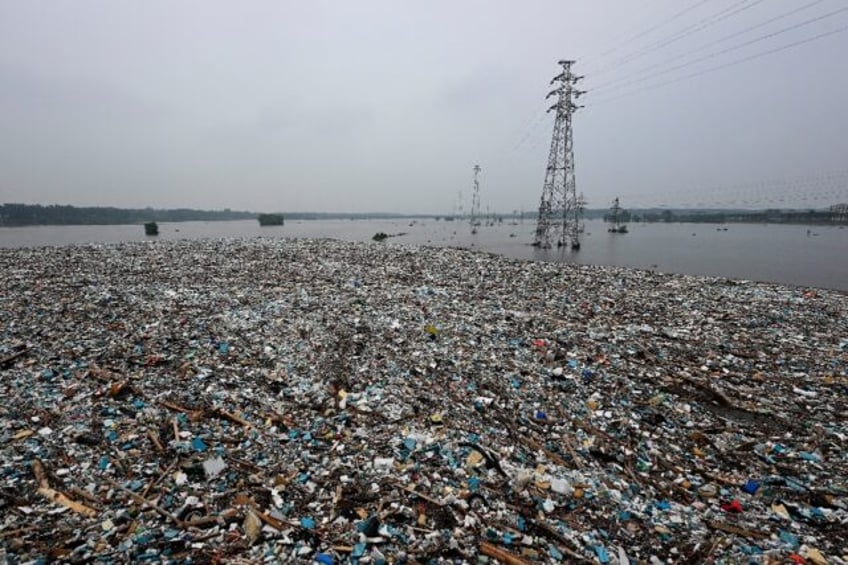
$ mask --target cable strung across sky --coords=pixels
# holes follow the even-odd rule
[[[622,41],[612,48],[598,55],[591,57],[584,57],[577,59],[577,63],[586,64],[592,61],[606,56],[615,52],[622,47],[653,32],[685,15],[710,1],[711,0],[699,0],[692,5],[676,13],[670,17]]]
[[[827,0],[815,0],[809,3],[778,15],[760,23],[721,37],[717,39],[704,44],[694,49],[686,51],[664,61],[645,67],[633,72],[625,74],[621,77],[605,82],[591,89],[596,91],[609,85],[622,82],[632,77],[642,75],[646,72],[657,68],[661,68],[672,62],[696,53],[713,46],[735,38],[768,25],[789,16],[808,9]]]
[[[666,60],[586,89],[593,94],[601,93],[608,95],[635,85],[691,67],[699,63],[725,55],[749,46],[834,17],[848,10],[844,7],[754,38],[743,42],[670,67],[666,65],[711,47],[760,29],[770,24],[809,9],[826,1],[814,0],[803,5],[784,12],[758,23],[710,41],[696,48],[678,54]],[[619,100],[639,93],[693,78],[811,42],[838,33],[843,30],[837,29],[779,47],[666,81],[632,90],[611,98],[591,99],[586,106],[593,106]],[[742,0],[673,33],[662,40],[648,44],[621,59],[629,61],[649,52],[654,52],[667,46],[676,39],[704,29],[759,4],[763,0]],[[595,58],[599,58],[618,50],[626,44],[646,36],[702,6],[705,2],[697,2],[667,19],[640,32]],[[512,147],[513,152],[531,141],[540,126],[546,123],[544,109],[540,109],[528,123],[519,139]],[[587,77],[591,84],[594,75],[590,72]],[[657,72],[644,74],[652,69]],[[533,143],[532,147],[537,147],[539,143]]]
[[[719,65],[704,69],[663,82],[643,87],[612,98],[594,101],[586,104],[586,107],[594,106],[611,102],[625,98],[635,94],[673,84],[747,62],[756,59],[781,52],[802,45],[844,32],[848,30],[848,25],[807,38],[764,51]]]
[[[833,17],[842,13],[848,12],[848,6],[842,8],[828,13],[784,28],[755,38],[708,54],[697,58],[639,78],[633,79],[622,84],[614,86],[616,88],[625,88],[631,85],[641,83],[694,65],[749,46],[784,34],[801,28]],[[609,87],[601,86],[600,87],[590,88],[588,90],[595,93]]]
[[[815,207],[848,200],[848,170],[836,170],[810,175],[787,178],[772,178],[728,184],[706,185],[691,183],[685,192],[688,196],[675,201],[676,206],[687,206],[703,208],[748,208],[755,204],[767,207],[793,207],[798,208]],[[640,191],[626,194],[629,207],[646,207],[657,206],[662,200],[663,193],[658,191]]]
[[[689,38],[693,34],[701,31],[764,2],[766,0],[756,0],[752,3],[747,0],[742,0],[719,12],[692,24],[666,37],[648,45],[627,56],[622,58],[599,70],[591,73],[596,76],[607,73],[619,68],[636,59],[656,51],[683,39]]]

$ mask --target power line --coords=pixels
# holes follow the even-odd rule
[[[634,72],[601,84],[592,90],[598,90],[606,87],[610,85],[625,81],[633,76],[642,75],[647,71],[662,67],[672,62],[688,56],[713,46],[768,25],[774,22],[802,11],[825,1],[826,0],[814,0],[805,5],[791,10],[760,23],[727,35],[693,49],[677,55],[665,61],[648,66]]]
[[[692,24],[672,34],[612,63],[606,67],[594,73],[594,76],[607,73],[645,55],[663,48],[682,39],[689,37],[693,34],[701,31],[726,19],[756,6],[766,0],[757,0],[749,4],[749,0],[742,0],[719,12]]]
[[[710,0],[701,0],[696,2],[692,5],[679,11],[667,19],[623,40],[610,49],[598,55],[591,57],[578,59],[582,63],[586,63],[589,61],[599,59],[607,56],[613,53],[622,47],[652,32],[694,10]]]
[[[653,68],[661,67],[662,65],[726,40],[757,28],[822,2],[825,0],[816,0],[802,7],[785,13],[757,25],[707,44],[685,54],[679,55],[666,62],[653,65],[637,73],[631,73],[625,76],[603,84],[590,90],[595,91],[607,88],[614,84]],[[742,0],[706,18],[704,18],[673,35],[687,34],[689,29],[701,25],[694,31],[699,31],[722,20],[755,6],[765,0],[757,0],[752,4],[745,5],[733,11],[739,4],[745,4],[751,0]],[[513,152],[519,149],[536,133],[546,114],[544,110],[540,110],[535,117],[528,124],[522,135],[512,148]],[[634,40],[682,16],[703,4],[705,2],[699,2],[678,12],[670,18],[630,38]],[[664,71],[639,80],[627,82],[616,87],[621,88],[667,73]],[[647,46],[658,45],[655,43]]]
[[[595,92],[609,88],[620,89],[632,84],[638,83],[732,51],[834,15],[848,8],[838,10],[790,27],[720,51],[661,72],[644,77],[638,80],[628,81],[626,79],[653,69],[739,36],[819,4],[826,0],[814,0],[806,4],[739,31],[724,36],[694,49],[678,55],[662,63],[652,65],[634,73],[630,73],[622,77],[602,84],[590,90]],[[659,87],[740,63],[814,40],[830,34],[825,34],[735,61],[676,79],[636,90],[615,98],[599,100],[588,105],[604,103],[646,90]],[[540,110],[528,124],[522,135],[512,148],[513,152],[518,150],[533,137],[538,128],[544,122],[545,110]],[[624,41],[634,40],[684,15],[705,3],[699,2],[678,12],[671,17]],[[727,13],[741,3],[736,3],[713,15],[696,22],[696,26],[713,18],[725,19],[744,9],[750,8],[764,0],[760,0],[731,13]],[[716,23],[721,20],[715,20],[708,24]]]
[[[598,70],[590,73],[594,76],[607,73],[617,68],[628,61],[641,55],[643,51],[652,50],[657,45],[661,43],[685,34],[693,28],[703,24],[723,15],[727,12],[743,4],[749,2],[749,0],[740,0],[730,6],[704,17],[689,25],[672,33],[641,47],[637,47],[635,51],[630,53],[626,53],[618,59],[609,62]]]
[[[627,200],[635,206],[658,206],[657,202],[674,198],[677,206],[694,205],[698,207],[738,205],[761,206],[771,203],[784,203],[791,202],[798,204],[816,201],[833,204],[838,200],[848,196],[848,170],[836,170],[805,176],[775,179],[767,179],[723,185],[689,187],[685,191],[677,189],[673,190],[627,193]],[[680,186],[685,187],[686,183]]]
[[[695,59],[669,68],[647,76],[632,80],[620,85],[615,88],[622,88],[661,76],[722,55],[783,34],[834,16],[840,13],[848,11],[848,6],[836,10],[831,12],[787,27],[758,37],[744,42],[709,54]],[[590,89],[595,92],[602,88]]]
[[[639,88],[615,97],[598,100],[586,106],[593,106],[599,104],[604,104],[625,98],[631,95],[676,83],[678,82],[737,65],[756,59],[808,43],[848,30],[848,25],[839,28],[821,33],[817,35],[764,51],[726,63],[698,71],[669,80]],[[731,49],[725,49],[722,53],[733,50]],[[844,8],[840,11],[848,10],[848,8]],[[665,72],[657,74],[667,74]],[[771,37],[776,34],[770,34]],[[751,43],[753,42],[749,42],[743,46]]]
[[[541,109],[533,119],[528,124],[523,134],[512,148],[513,151],[520,149],[522,145],[528,141],[537,130],[540,125],[544,122],[547,115],[546,109]]]

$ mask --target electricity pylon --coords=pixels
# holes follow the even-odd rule
[[[473,170],[472,203],[470,221],[472,235],[477,233],[477,227],[481,225],[480,212],[480,205],[479,182],[478,176],[481,170],[480,165],[474,165]]]
[[[557,246],[571,245],[572,249],[579,249],[580,245],[579,235],[583,206],[582,197],[578,199],[576,189],[572,132],[572,115],[579,107],[575,102],[584,92],[575,88],[576,83],[584,77],[573,74],[572,68],[574,61],[562,60],[557,63],[562,66],[562,72],[551,80],[551,84],[557,83],[556,88],[547,94],[547,98],[556,95],[558,100],[547,111],[556,111],[556,115],[548,161],[540,204],[535,237],[533,245],[544,248],[550,248],[552,240],[556,241]]]

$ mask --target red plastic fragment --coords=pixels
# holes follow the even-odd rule
[[[732,513],[740,513],[744,510],[739,500],[735,499],[732,502],[723,504],[721,507],[724,511]]]

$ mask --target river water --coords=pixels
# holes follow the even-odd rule
[[[317,220],[289,221],[282,227],[260,227],[256,221],[159,223],[161,240],[231,237],[300,237],[368,241],[378,231],[398,236],[386,240],[386,244],[403,243],[472,248],[513,258],[652,269],[663,272],[695,274],[837,289],[848,292],[848,230],[840,227],[750,224],[629,224],[629,234],[609,234],[603,221],[587,221],[580,251],[559,249],[541,250],[531,246],[534,222],[515,223],[507,222],[481,227],[473,236],[466,222],[425,220],[391,219],[387,220]],[[31,247],[75,244],[141,241],[158,239],[145,236],[142,225],[113,226],[39,226],[0,228],[0,247]]]

